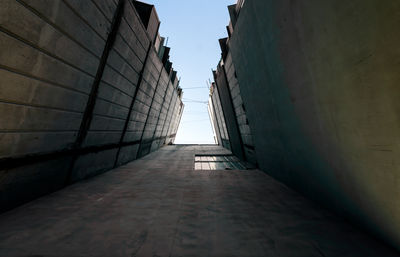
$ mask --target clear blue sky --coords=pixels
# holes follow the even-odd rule
[[[181,122],[175,142],[176,144],[199,143],[214,143],[212,129],[210,123],[206,104],[191,102],[188,99],[204,102],[208,101],[209,92],[206,83],[207,79],[212,79],[211,69],[215,69],[221,55],[218,40],[220,38],[227,37],[226,27],[229,22],[228,5],[236,3],[236,0],[204,0],[200,1],[188,0],[143,0],[143,2],[155,5],[159,17],[161,22],[160,31],[160,35],[168,38],[168,45],[171,49],[170,58],[173,63],[174,69],[178,71],[178,77],[182,77],[180,85],[184,91],[183,99],[184,97],[185,108]],[[203,87],[198,89],[185,89],[193,87]]]

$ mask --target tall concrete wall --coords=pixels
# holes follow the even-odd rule
[[[400,249],[400,207],[399,203],[400,189],[400,121],[399,117],[400,109],[400,34],[397,30],[400,26],[400,2],[388,0],[322,1],[297,1],[247,0],[240,11],[229,44],[240,87],[240,91],[254,138],[255,149],[259,166],[269,174],[370,229]]]
[[[237,80],[236,70],[235,69],[230,51],[228,51],[226,57],[224,61],[224,69],[227,79],[230,93],[230,97],[233,105],[236,121],[239,128],[240,138],[241,136],[241,142],[244,153],[244,157],[246,161],[256,165],[257,163],[254,144],[251,129],[247,117],[246,112],[246,108],[242,100],[240,90],[239,84]]]
[[[211,93],[210,95],[207,107],[211,124],[213,131],[214,136],[214,140],[216,144],[221,144],[222,141],[220,132],[218,122],[215,111],[214,112],[215,108],[213,105],[213,103],[211,97]]]
[[[244,149],[236,116],[233,103],[231,94],[230,89],[224,67],[223,60],[221,60],[214,74],[215,86],[218,90],[219,98],[226,126],[228,137],[229,135],[230,149],[233,154],[243,160],[245,159]]]
[[[214,122],[215,130],[219,130],[217,134],[220,138],[220,142],[218,142],[218,144],[230,150],[231,150],[231,145],[226,123],[225,120],[225,116],[223,111],[219,94],[219,90],[216,84],[212,83],[210,91],[210,98],[212,110],[216,120],[216,122]]]
[[[117,1],[94,0],[90,1],[64,0],[45,1],[27,0],[5,0],[0,2],[0,212],[81,179],[98,174],[148,153],[148,145],[157,139],[153,151],[162,146],[166,138],[174,139],[174,135],[164,133],[156,138],[154,134],[160,112],[169,117],[179,117],[179,109],[168,109],[168,104],[163,104],[164,100],[181,103],[178,84],[170,81],[170,70],[166,70],[156,52],[150,37],[131,1],[122,1],[119,9]],[[166,128],[173,119],[160,119]]]
[[[221,50],[221,58],[215,71],[213,71],[214,82],[212,85],[209,103],[209,112],[215,134],[219,144],[228,149],[235,155],[242,160],[257,166],[257,162],[251,129],[246,114],[246,109],[241,97],[239,84],[237,78],[236,71],[232,60],[232,56],[229,49],[229,38],[219,39]],[[232,20],[227,28],[229,37],[233,32],[233,23]],[[234,15],[236,11],[236,5],[232,5],[227,7]],[[212,104],[215,100],[215,106]],[[214,90],[216,92],[214,97]]]

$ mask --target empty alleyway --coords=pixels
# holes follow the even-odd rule
[[[392,249],[327,211],[314,204],[259,170],[194,170],[195,154],[221,155],[230,153],[218,146],[203,146],[177,145],[164,147],[140,159],[96,177],[76,183],[62,190],[38,199],[0,215],[0,256],[220,256],[294,256],[298,257],[327,256],[399,256]]]

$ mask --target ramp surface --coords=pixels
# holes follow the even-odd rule
[[[76,184],[57,192],[0,215],[0,256],[220,256],[278,256],[283,257],[344,256],[398,256],[397,252],[324,209],[305,199],[259,170],[194,170],[194,154],[230,154],[225,150],[217,146],[189,146],[179,145],[165,147],[143,158],[99,176]]]

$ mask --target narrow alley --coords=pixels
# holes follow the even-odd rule
[[[0,215],[0,250],[3,256],[66,256],[251,256],[311,257],[334,256],[363,256],[398,256],[394,250],[370,237],[357,228],[304,198],[259,170],[194,170],[195,155],[230,155],[228,151],[218,146],[191,146],[178,145],[167,146],[140,159],[89,180],[85,180]]]
[[[400,90],[400,0],[306,0],[207,0],[201,1],[161,0],[0,0],[0,257],[215,257],[400,257]]]

